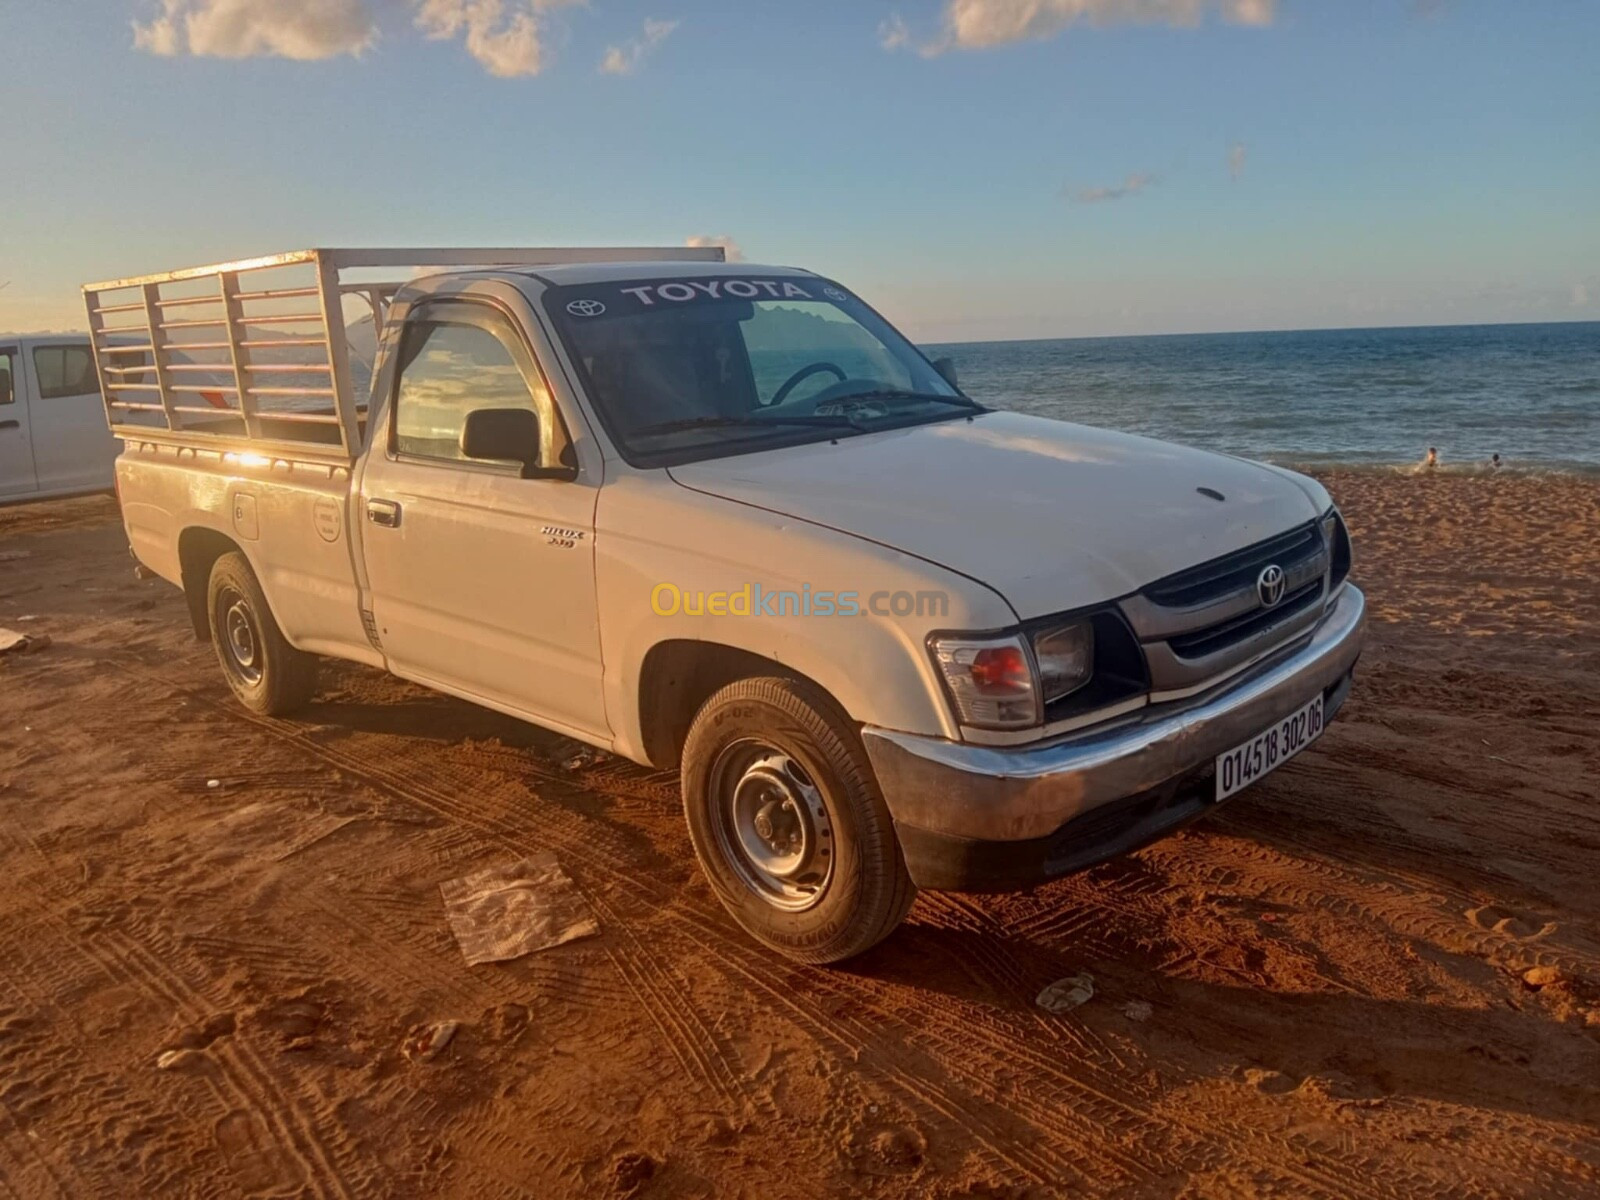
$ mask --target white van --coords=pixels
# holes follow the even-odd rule
[[[0,503],[112,489],[120,441],[108,431],[90,343],[86,335],[42,335],[21,337],[0,335]]]

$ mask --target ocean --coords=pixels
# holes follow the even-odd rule
[[[1419,463],[1429,446],[1437,446],[1443,470],[1482,470],[1496,451],[1511,470],[1600,473],[1600,322],[1565,323],[1150,336],[945,344],[924,347],[931,357],[951,356],[964,392],[987,405],[1132,432],[1291,466],[1401,467]]]

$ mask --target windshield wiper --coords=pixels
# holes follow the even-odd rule
[[[884,388],[852,393],[830,402],[842,405],[859,400],[895,400],[935,402],[977,412],[991,411],[966,396],[949,396],[941,394],[889,388]]]
[[[631,431],[632,436],[651,435],[698,429],[723,428],[756,428],[784,425],[829,428],[846,428],[864,433],[865,427],[847,415],[804,415],[767,417],[747,416],[700,416],[656,423]]]

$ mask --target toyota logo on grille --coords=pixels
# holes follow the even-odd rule
[[[1278,564],[1270,564],[1262,570],[1258,577],[1256,585],[1258,596],[1263,607],[1268,608],[1274,607],[1282,600],[1286,587],[1286,578],[1283,570]]]
[[[587,317],[594,317],[603,314],[606,310],[606,306],[598,300],[586,299],[578,299],[567,304],[566,309],[572,315]]]

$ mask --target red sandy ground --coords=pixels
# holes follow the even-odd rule
[[[923,896],[895,938],[842,970],[796,967],[758,949],[719,910],[694,867],[672,778],[614,760],[577,763],[562,739],[359,668],[330,667],[320,701],[298,722],[255,719],[234,704],[167,584],[134,582],[113,505],[105,498],[0,510],[0,625],[51,635],[50,649],[0,660],[0,1185],[7,1195],[608,1196],[1592,1196],[1600,1192],[1600,559],[1600,489],[1579,481],[1348,476],[1328,480],[1348,512],[1376,619],[1354,699],[1321,744],[1191,830],[1124,860],[1019,897]],[[466,967],[443,921],[439,881],[540,849],[554,849],[597,913],[601,935],[507,964]],[[1041,986],[1080,971],[1094,976],[1094,999],[1059,1017],[1034,1005]],[[438,1058],[413,1063],[401,1048],[416,1030],[444,1019],[463,1024]]]

